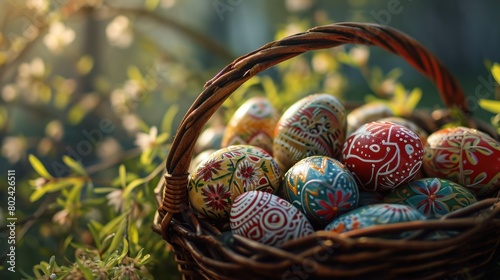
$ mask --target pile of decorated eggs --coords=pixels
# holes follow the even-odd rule
[[[500,143],[488,135],[473,129],[460,127],[442,129],[429,134],[413,122],[393,115],[388,107],[370,104],[362,107],[369,111],[365,116],[360,108],[348,113],[338,98],[328,94],[314,94],[301,99],[280,114],[270,101],[263,97],[252,98],[243,104],[231,118],[223,134],[220,148],[207,150],[193,160],[188,186],[190,205],[199,217],[225,230],[268,245],[279,245],[289,240],[304,237],[318,230],[324,230],[339,233],[385,224],[437,219],[494,194],[500,189]]]

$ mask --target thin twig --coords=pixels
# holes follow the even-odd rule
[[[26,218],[26,222],[19,232],[17,236],[15,237],[19,240],[21,240],[24,236],[35,223],[45,212],[56,198],[58,195],[58,193],[50,193],[45,199],[38,209],[30,216]]]
[[[226,48],[208,36],[190,27],[171,18],[160,15],[149,11],[144,9],[132,8],[127,8],[109,7],[114,11],[118,13],[131,14],[151,19],[163,25],[168,26],[180,31],[180,33],[185,35],[206,48],[207,49],[229,62],[235,59],[235,56]]]
[[[141,153],[141,149],[139,148],[135,148],[125,152],[119,156],[117,156],[106,161],[100,162],[94,165],[92,165],[86,168],[87,172],[88,175],[92,175],[112,167],[126,160],[134,158],[140,155]]]
[[[7,62],[0,66],[0,81],[4,80],[9,76],[7,71],[13,69],[12,65],[14,65],[24,57],[34,46],[41,36],[48,28],[50,24],[50,20],[47,20],[42,23],[38,25],[32,25],[37,28],[37,32],[36,36],[26,43],[25,47],[21,51],[17,52],[10,48],[8,56],[10,58]],[[76,13],[85,6],[78,2],[81,0],[70,0],[64,5],[60,9],[63,18],[67,18]]]

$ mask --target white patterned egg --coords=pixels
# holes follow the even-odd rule
[[[261,243],[272,246],[279,245],[287,241],[308,235],[315,232],[308,220],[300,211],[285,200],[275,195],[266,192],[258,191],[249,191],[238,196],[235,200],[231,208],[230,217],[230,226],[233,234],[238,234]]]
[[[329,94],[312,94],[301,99],[288,108],[277,123],[275,131],[275,136],[273,144],[273,155],[284,173],[296,163],[302,159],[310,156],[319,155],[327,156],[336,159],[340,159],[341,153],[345,138],[346,126],[347,125],[345,108],[339,99]]]

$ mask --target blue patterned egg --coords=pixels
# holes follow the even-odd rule
[[[478,201],[472,192],[466,188],[458,184],[448,180],[437,178],[423,178],[411,182],[386,195],[383,202],[390,203],[399,203],[408,205],[414,207],[421,213],[429,218],[439,218],[451,212],[466,207]]]
[[[396,204],[381,203],[379,204],[374,204],[363,206],[342,215],[333,220],[325,229],[327,231],[331,231],[340,233],[372,226],[405,222],[421,220],[425,220],[427,218],[414,208],[408,205]]]
[[[229,213],[234,199],[239,195],[247,191],[256,190],[272,193],[276,193],[281,184],[281,173],[277,164],[271,156],[264,150],[255,146],[245,145],[236,145],[221,149],[216,151],[207,157],[194,169],[189,178],[188,190],[190,205],[202,216],[217,223],[218,225],[223,226],[229,222]]]
[[[282,172],[286,172],[289,168],[302,159],[314,155],[323,155],[338,159],[341,155],[342,149],[345,139],[345,135],[347,123],[345,109],[341,102],[335,97],[329,94],[314,94],[301,99],[288,108],[277,123],[275,131],[275,136],[273,144],[273,155],[278,163]]]
[[[241,235],[264,244],[273,246],[282,244],[284,242],[311,234],[315,231],[307,219],[300,211],[285,200],[275,195],[269,193],[258,191],[250,191],[238,196],[235,200],[231,208],[230,217],[230,225],[232,233]]]
[[[306,215],[307,218],[315,225],[323,227],[339,215],[349,211],[357,207],[358,203],[359,195],[358,187],[354,178],[350,172],[342,163],[335,159],[324,156],[312,156],[299,161],[286,172],[283,179],[283,186],[286,199]]]

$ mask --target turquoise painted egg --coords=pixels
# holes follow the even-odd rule
[[[281,182],[281,173],[277,164],[271,156],[264,150],[255,146],[243,145],[237,145],[218,150],[210,155],[195,168],[189,177],[188,189],[190,205],[202,216],[207,219],[219,222],[223,225],[229,221],[229,215],[232,203],[237,196],[247,191],[256,190],[272,193],[276,193],[280,186]]]
[[[267,98],[258,96],[249,99],[236,110],[226,127],[225,132],[222,138],[221,147],[225,147],[235,145],[245,144],[259,147],[272,154],[272,149],[275,127],[281,115],[279,113]]]
[[[428,137],[423,160],[423,168],[428,177],[435,177],[447,179],[455,182],[471,190],[476,196],[481,198],[494,195],[500,188],[500,143],[488,135],[484,133],[474,129],[463,127],[455,127],[451,128],[444,128],[433,133]]]
[[[423,178],[411,182],[386,195],[383,202],[390,203],[394,203],[405,204],[413,207],[428,218],[436,219],[456,210],[463,208],[477,202],[477,200],[473,193],[466,188],[458,184],[448,180],[437,178]]]
[[[373,204],[360,207],[342,215],[333,220],[324,230],[340,233],[372,226],[405,222],[424,220],[427,218],[414,208],[407,205],[382,203],[380,204]]]
[[[311,156],[299,161],[286,172],[283,179],[283,186],[286,199],[303,213],[304,213],[311,223],[323,227],[340,214],[350,211],[358,206],[359,192],[355,179],[347,168],[342,163],[335,159],[324,156]]]
[[[277,161],[282,171],[285,172],[292,166],[300,160],[307,157],[315,155],[321,155],[339,159],[340,157],[345,138],[346,126],[346,115],[344,106],[337,98],[329,94],[313,94],[301,99],[288,108],[277,123],[275,131],[275,138],[273,144],[273,155]]]
[[[275,195],[269,193],[258,191],[250,191],[236,197],[230,213],[230,227],[233,234],[238,234],[267,245],[275,246],[290,240],[312,234],[314,230],[308,220],[300,211],[285,200]]]

